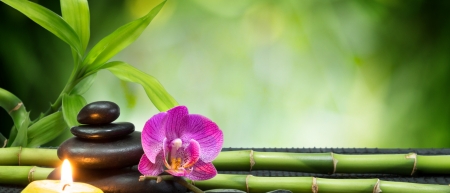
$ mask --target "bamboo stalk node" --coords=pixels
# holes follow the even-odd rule
[[[375,183],[373,190],[373,193],[381,193],[382,191],[380,187],[380,179],[377,179],[376,185]]]
[[[245,192],[250,193],[249,188],[249,182],[248,181],[251,176],[252,175],[247,175],[245,181],[246,189],[247,191]]]
[[[317,178],[315,177],[313,177],[312,180],[312,193],[318,193],[318,189],[319,189],[317,182]]]
[[[34,173],[36,170],[36,166],[35,166],[31,168],[28,174],[28,180],[30,184],[33,180],[34,182]]]
[[[332,174],[334,174],[336,171],[338,160],[334,157],[334,153],[332,152],[331,151],[331,155],[333,163],[333,170]]]
[[[18,110],[23,104],[22,102],[19,102],[15,107],[8,112],[8,114],[10,114],[14,111]]]
[[[250,152],[250,156],[249,154],[250,158],[250,171],[252,171],[252,168],[255,164],[256,163],[254,159],[254,152],[252,149]]]
[[[407,157],[404,158],[410,159],[414,159],[413,170],[412,168],[411,176],[414,174],[417,169],[416,164],[417,166],[417,154],[415,153],[411,153],[405,156]]]

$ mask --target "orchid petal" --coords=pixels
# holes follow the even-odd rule
[[[171,167],[167,161],[168,159],[168,155],[170,152],[169,141],[168,143],[167,138],[164,138],[163,143],[163,162],[166,168],[171,169]]]
[[[207,118],[200,115],[192,114],[188,116],[188,124],[181,137],[182,141],[188,141],[191,139],[195,139],[199,144],[201,148],[201,155],[200,159],[206,162],[210,162],[216,158],[220,152],[223,144],[223,133],[215,123]]]
[[[183,176],[183,177],[188,175],[189,172],[188,171],[183,169],[184,170],[166,170],[166,172],[174,176]]]
[[[198,142],[196,140],[192,139],[191,138],[189,146],[184,150],[182,151],[186,154],[182,157],[184,165],[183,166],[184,168],[188,168],[192,166],[199,160],[200,156],[200,146]]]
[[[141,135],[142,141],[142,146],[145,153],[148,159],[153,163],[155,163],[156,157],[161,151],[163,147],[163,141],[165,137],[165,132],[164,125],[167,114],[167,113],[162,112],[164,113],[159,113],[150,118],[146,123],[144,127]]]
[[[184,106],[177,106],[167,111],[167,118],[165,126],[165,134],[169,141],[171,141],[174,139],[179,138],[183,132],[187,124],[187,120],[184,117],[188,116],[188,109]]]
[[[160,153],[157,157],[157,161],[156,163],[152,163],[147,157],[145,154],[141,157],[139,164],[138,165],[138,170],[139,170],[141,174],[151,176],[156,176],[160,174],[164,171],[162,156]]]
[[[195,181],[203,180],[207,180],[212,178],[217,175],[217,171],[212,163],[206,163],[201,160],[197,160],[199,161],[194,165],[192,172],[189,173],[186,177],[192,180],[197,180]]]

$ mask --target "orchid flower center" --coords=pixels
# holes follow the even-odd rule
[[[183,146],[183,142],[180,138],[176,138],[169,143],[166,147],[164,163],[167,169],[166,171],[171,174],[177,176],[185,176],[192,172],[194,168],[193,168],[196,163],[199,159],[200,148],[198,144],[195,140],[191,140],[187,146]]]
[[[171,146],[169,158],[170,169],[177,170],[179,169],[182,164],[182,160],[180,157],[176,157],[177,152],[180,147],[181,149],[182,144],[182,140],[178,138],[176,139],[175,139],[171,142]]]

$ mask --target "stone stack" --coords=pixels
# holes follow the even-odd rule
[[[61,160],[68,159],[74,167],[89,169],[113,169],[131,166],[138,164],[141,157],[144,153],[141,144],[141,132],[135,132],[134,124],[128,122],[112,123],[120,116],[120,108],[114,103],[106,101],[100,101],[91,103],[82,108],[77,117],[78,122],[82,125],[71,128],[71,132],[76,136],[62,143],[58,151],[58,156]]]
[[[77,120],[81,125],[73,127],[70,131],[75,136],[67,140],[60,145],[57,152],[58,156],[61,160],[68,159],[72,165],[74,181],[89,183],[102,189],[105,193],[126,192],[186,192],[185,188],[172,182],[167,182],[157,183],[153,181],[138,182],[140,174],[135,167],[130,167],[138,164],[141,157],[144,154],[141,143],[141,132],[135,131],[135,127],[132,123],[126,122],[112,123],[120,116],[120,109],[115,103],[107,101],[97,101],[89,104],[82,108],[77,116]],[[49,176],[48,179],[60,179],[60,168],[56,168]]]

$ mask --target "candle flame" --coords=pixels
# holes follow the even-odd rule
[[[63,162],[61,172],[61,182],[60,182],[63,187],[66,185],[72,185],[73,181],[72,176],[72,169],[70,163],[66,158]]]

